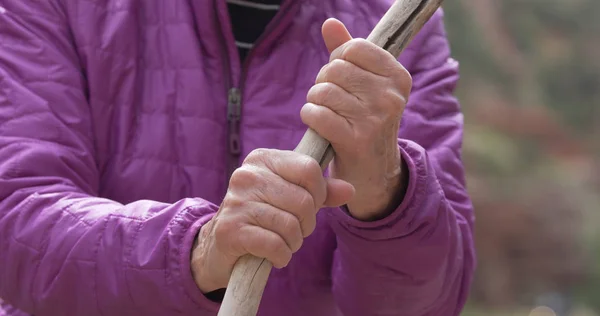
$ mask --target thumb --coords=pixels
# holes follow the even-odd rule
[[[345,181],[333,178],[327,178],[327,197],[324,206],[329,207],[337,207],[346,204],[351,200],[355,193],[355,188],[349,183]]]
[[[322,35],[325,43],[330,54],[337,48],[352,39],[352,37],[349,33],[344,24],[340,21],[334,18],[330,18],[325,21],[322,26]]]

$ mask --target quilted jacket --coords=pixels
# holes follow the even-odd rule
[[[224,0],[0,0],[0,299],[0,315],[112,315],[215,315],[219,305],[205,297],[196,287],[189,268],[192,242],[199,229],[215,214],[227,188],[228,174],[254,148],[294,149],[305,130],[298,113],[319,70],[329,59],[320,32],[321,23],[330,16],[342,20],[354,37],[365,37],[389,7],[392,0],[287,0],[244,64],[239,61]],[[399,59],[414,77],[413,91],[401,122],[398,145],[409,169],[409,189],[402,203],[390,216],[375,222],[359,222],[339,208],[322,209],[318,215],[318,226],[286,268],[272,271],[258,315],[411,315],[458,315],[467,298],[475,264],[472,205],[466,190],[461,153],[463,117],[453,91],[459,78],[457,62],[451,58],[443,22],[443,12],[438,11]]]

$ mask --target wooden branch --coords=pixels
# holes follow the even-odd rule
[[[367,39],[373,43],[384,49],[397,58],[413,38],[441,5],[443,0],[396,0],[379,22]],[[252,316],[256,315],[269,274],[272,268],[272,264],[263,258],[258,258],[251,255],[247,255],[240,258],[234,267],[218,316]],[[307,155],[318,161],[324,170],[334,156],[330,143],[319,135],[313,129],[308,129],[294,151]]]

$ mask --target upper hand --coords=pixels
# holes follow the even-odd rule
[[[267,259],[278,269],[287,265],[293,255],[301,246],[304,238],[312,233],[316,226],[316,213],[322,206],[337,206],[347,203],[354,191],[351,185],[341,180],[323,178],[321,167],[313,158],[296,152],[264,149],[259,149],[250,153],[241,166],[231,176],[228,191],[218,211],[212,219],[202,227],[192,253],[192,271],[197,285],[205,293],[226,287],[234,266],[239,257],[248,254]]]
[[[324,23],[322,31],[325,43],[330,53],[330,62],[321,69],[316,80],[316,84],[308,91],[307,104],[301,109],[301,117],[304,122],[332,144],[336,154],[331,166],[332,176],[350,182],[356,189],[356,194],[353,200],[348,203],[348,208],[354,217],[365,220],[381,217],[388,207],[402,191],[402,184],[400,171],[401,161],[397,140],[400,119],[406,104],[412,85],[411,77],[407,70],[387,51],[363,39],[353,39],[340,21],[329,19]]]

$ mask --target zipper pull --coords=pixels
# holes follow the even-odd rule
[[[239,128],[238,124],[241,117],[241,91],[237,88],[231,88],[228,92],[228,107],[227,116],[229,127],[229,150],[231,154],[235,155],[239,155],[241,152],[241,146],[240,141]]]
[[[228,92],[228,106],[227,117],[229,122],[236,122],[240,120],[241,114],[241,94],[239,88],[231,88]]]
[[[241,150],[240,137],[237,126],[230,126],[229,144],[229,148],[230,154],[232,154],[236,156],[241,154]]]

